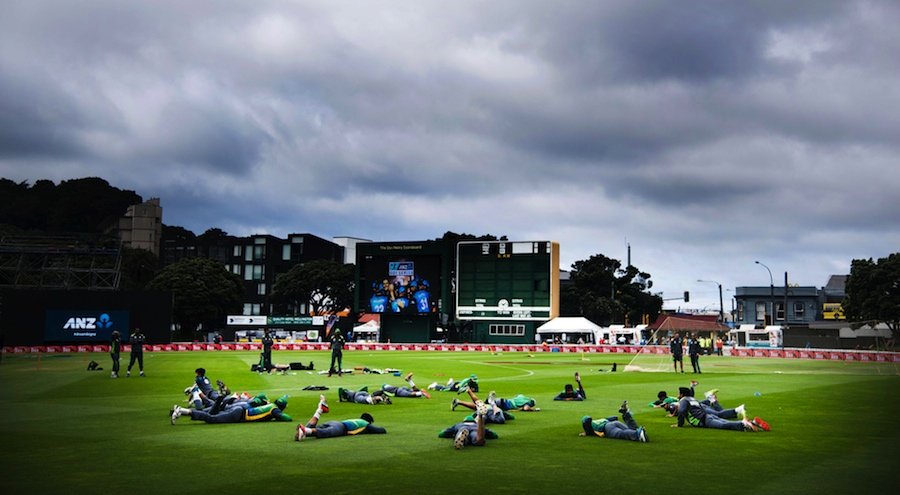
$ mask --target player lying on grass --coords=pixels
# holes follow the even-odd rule
[[[515,419],[513,415],[501,409],[493,402],[486,404],[480,400],[475,392],[470,389],[466,391],[471,398],[471,402],[465,401],[461,401],[455,398],[451,401],[451,410],[455,410],[457,406],[462,406],[477,412],[475,415],[471,415],[462,420],[465,422],[475,422],[479,404],[485,404],[486,408],[483,415],[485,423],[492,424],[502,424],[509,420]]]
[[[470,388],[476,392],[479,392],[478,380],[476,374],[472,374],[467,378],[458,382],[451,378],[448,381],[446,385],[440,385],[436,382],[431,383],[427,388],[430,390],[443,391],[454,391],[458,394],[464,392]]]
[[[755,417],[752,421],[747,419],[745,409],[742,404],[739,412],[735,409],[729,410],[740,414],[744,417],[738,421],[730,421],[719,416],[717,412],[702,404],[690,394],[691,390],[686,387],[679,387],[679,400],[675,414],[679,420],[671,427],[682,427],[686,424],[697,427],[732,430],[737,431],[769,431],[769,425],[759,417]],[[675,406],[669,404],[670,408]]]
[[[175,405],[171,412],[171,422],[174,426],[179,417],[187,415],[193,420],[202,421],[209,423],[227,423],[254,422],[275,420],[280,421],[292,421],[291,417],[282,411],[287,407],[288,395],[279,398],[275,402],[254,406],[248,401],[237,401],[227,406],[220,411],[214,414],[204,410],[190,409]]]
[[[528,412],[536,412],[541,410],[538,406],[537,408],[535,399],[519,394],[509,399],[501,398],[496,398],[496,392],[492,391],[489,394],[487,401],[488,404],[496,404],[502,411],[518,410]]]
[[[558,401],[582,401],[586,399],[586,394],[582,385],[579,372],[575,372],[575,380],[578,386],[577,390],[570,384],[566,384],[564,387],[564,391],[555,396],[553,400]]]
[[[372,405],[385,404],[392,404],[392,401],[385,391],[380,389],[375,391],[370,394],[366,386],[357,391],[351,390],[350,389],[338,388],[339,402],[352,402],[360,404],[368,404]]]
[[[206,370],[198,367],[195,371],[195,382],[184,390],[185,394],[189,396],[188,401],[197,409],[202,409],[211,407],[216,400],[222,395],[228,395],[230,392],[221,380],[216,381],[218,390],[213,389],[209,378],[206,377]]]
[[[374,418],[368,413],[363,413],[358,419],[348,419],[341,421],[329,421],[319,425],[321,415],[328,412],[328,406],[324,396],[320,394],[320,400],[314,414],[305,425],[298,425],[293,438],[297,441],[301,441],[308,437],[325,438],[362,434],[386,434],[386,429],[374,425]]]
[[[404,377],[404,381],[409,385],[408,387],[404,386],[399,387],[387,384],[382,384],[382,391],[388,394],[394,395],[395,397],[408,398],[418,398],[423,397],[429,399],[431,398],[430,394],[418,388],[412,380],[413,375],[412,371]]]
[[[451,438],[454,440],[453,444],[456,449],[461,449],[467,445],[480,446],[484,446],[486,439],[495,439],[499,438],[497,434],[491,430],[485,427],[485,416],[489,410],[489,406],[482,401],[476,400],[476,406],[475,421],[466,421],[460,422],[439,432],[438,438]]]
[[[644,442],[648,442],[648,438],[644,428],[639,426],[634,419],[627,405],[627,401],[624,401],[618,411],[622,416],[623,421],[619,421],[617,416],[608,417],[595,420],[589,416],[582,417],[582,426],[583,430],[578,436],[596,436],[614,439],[618,439]]]

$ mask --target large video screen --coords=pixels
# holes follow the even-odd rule
[[[440,257],[426,255],[418,256],[385,256],[365,256],[360,270],[361,277],[358,306],[361,311],[373,313],[395,313],[416,314],[437,313],[440,297]]]
[[[466,241],[457,244],[457,275],[456,306],[457,318],[464,320],[519,320],[546,321],[559,315],[559,244],[550,241]]]

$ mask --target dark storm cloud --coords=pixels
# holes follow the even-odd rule
[[[696,2],[644,1],[413,2],[387,5],[358,2],[191,1],[109,2],[8,2],[0,19],[0,176],[29,181],[100,175],[119,187],[162,198],[166,224],[183,225],[198,233],[215,226],[234,234],[309,232],[322,236],[347,235],[382,240],[434,238],[448,230],[560,240],[566,265],[599,252],[619,258],[626,236],[661,290],[678,293],[699,278],[719,278],[727,286],[758,275],[754,258],[814,279],[846,265],[850,257],[884,255],[884,246],[900,245],[900,219],[893,213],[900,199],[896,158],[900,148],[900,68],[894,59],[900,50],[900,7],[890,1]]]

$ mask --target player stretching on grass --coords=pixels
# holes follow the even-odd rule
[[[575,380],[578,386],[577,392],[571,384],[566,384],[564,387],[564,391],[558,394],[553,400],[560,401],[582,401],[586,399],[586,394],[582,385],[579,372],[575,372]]]
[[[624,401],[619,410],[625,423],[618,421],[618,417],[614,416],[596,420],[589,416],[584,416],[582,419],[583,432],[579,433],[579,436],[596,436],[609,438],[644,442],[648,442],[648,438],[644,428],[639,426],[633,418],[630,410],[627,405],[627,401]]]
[[[461,401],[457,399],[453,399],[451,403],[451,410],[455,410],[457,406],[462,406],[473,410],[477,414],[468,416],[462,422],[476,422],[479,405],[486,405],[483,414],[485,423],[494,424],[502,424],[509,420],[515,419],[513,415],[501,409],[497,406],[496,401],[486,404],[479,399],[473,390],[468,389],[467,392],[471,399],[471,402]]]
[[[679,387],[679,400],[675,413],[678,419],[676,424],[670,426],[675,427],[683,427],[686,423],[692,426],[719,429],[724,429],[738,431],[770,431],[769,424],[757,416],[751,421],[747,419],[743,405],[739,407],[743,419],[736,421],[729,421],[718,416],[715,411],[710,410],[693,397],[689,395],[692,391],[686,387]],[[731,411],[738,413],[737,408]]]
[[[329,411],[324,395],[320,395],[320,399],[316,411],[311,419],[304,425],[298,425],[294,437],[295,441],[301,441],[308,437],[325,438],[362,434],[385,434],[386,430],[373,424],[375,419],[368,413],[364,413],[357,419],[349,419],[341,421],[329,421],[319,425],[320,416]]]
[[[282,411],[287,407],[287,396],[283,396],[274,402],[252,408],[248,402],[237,402],[228,406],[220,412],[213,414],[203,410],[185,408],[177,405],[173,406],[171,417],[171,422],[174,426],[177,419],[186,414],[193,420],[203,421],[207,423],[231,423],[268,421],[272,420],[289,422],[293,419]]]
[[[489,429],[485,428],[485,415],[488,411],[488,406],[483,402],[479,400],[476,403],[476,413],[474,422],[466,421],[458,423],[441,431],[438,435],[439,438],[454,438],[454,448],[461,449],[467,445],[480,446],[485,446],[485,439],[497,439],[498,435]]]
[[[383,404],[391,404],[392,402],[390,398],[385,392],[384,390],[376,390],[370,394],[365,386],[358,391],[357,391],[351,390],[350,389],[338,388],[339,402],[352,402],[360,404],[368,404],[372,405]]]
[[[382,391],[395,396],[395,397],[408,398],[418,398],[423,397],[429,399],[431,398],[430,394],[418,388],[412,380],[413,375],[412,371],[403,378],[408,383],[409,387],[403,386],[399,387],[387,384],[382,384]]]

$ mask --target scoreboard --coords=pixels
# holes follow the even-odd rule
[[[461,320],[546,321],[559,315],[559,244],[551,241],[465,241],[457,244],[456,289],[456,317]]]

